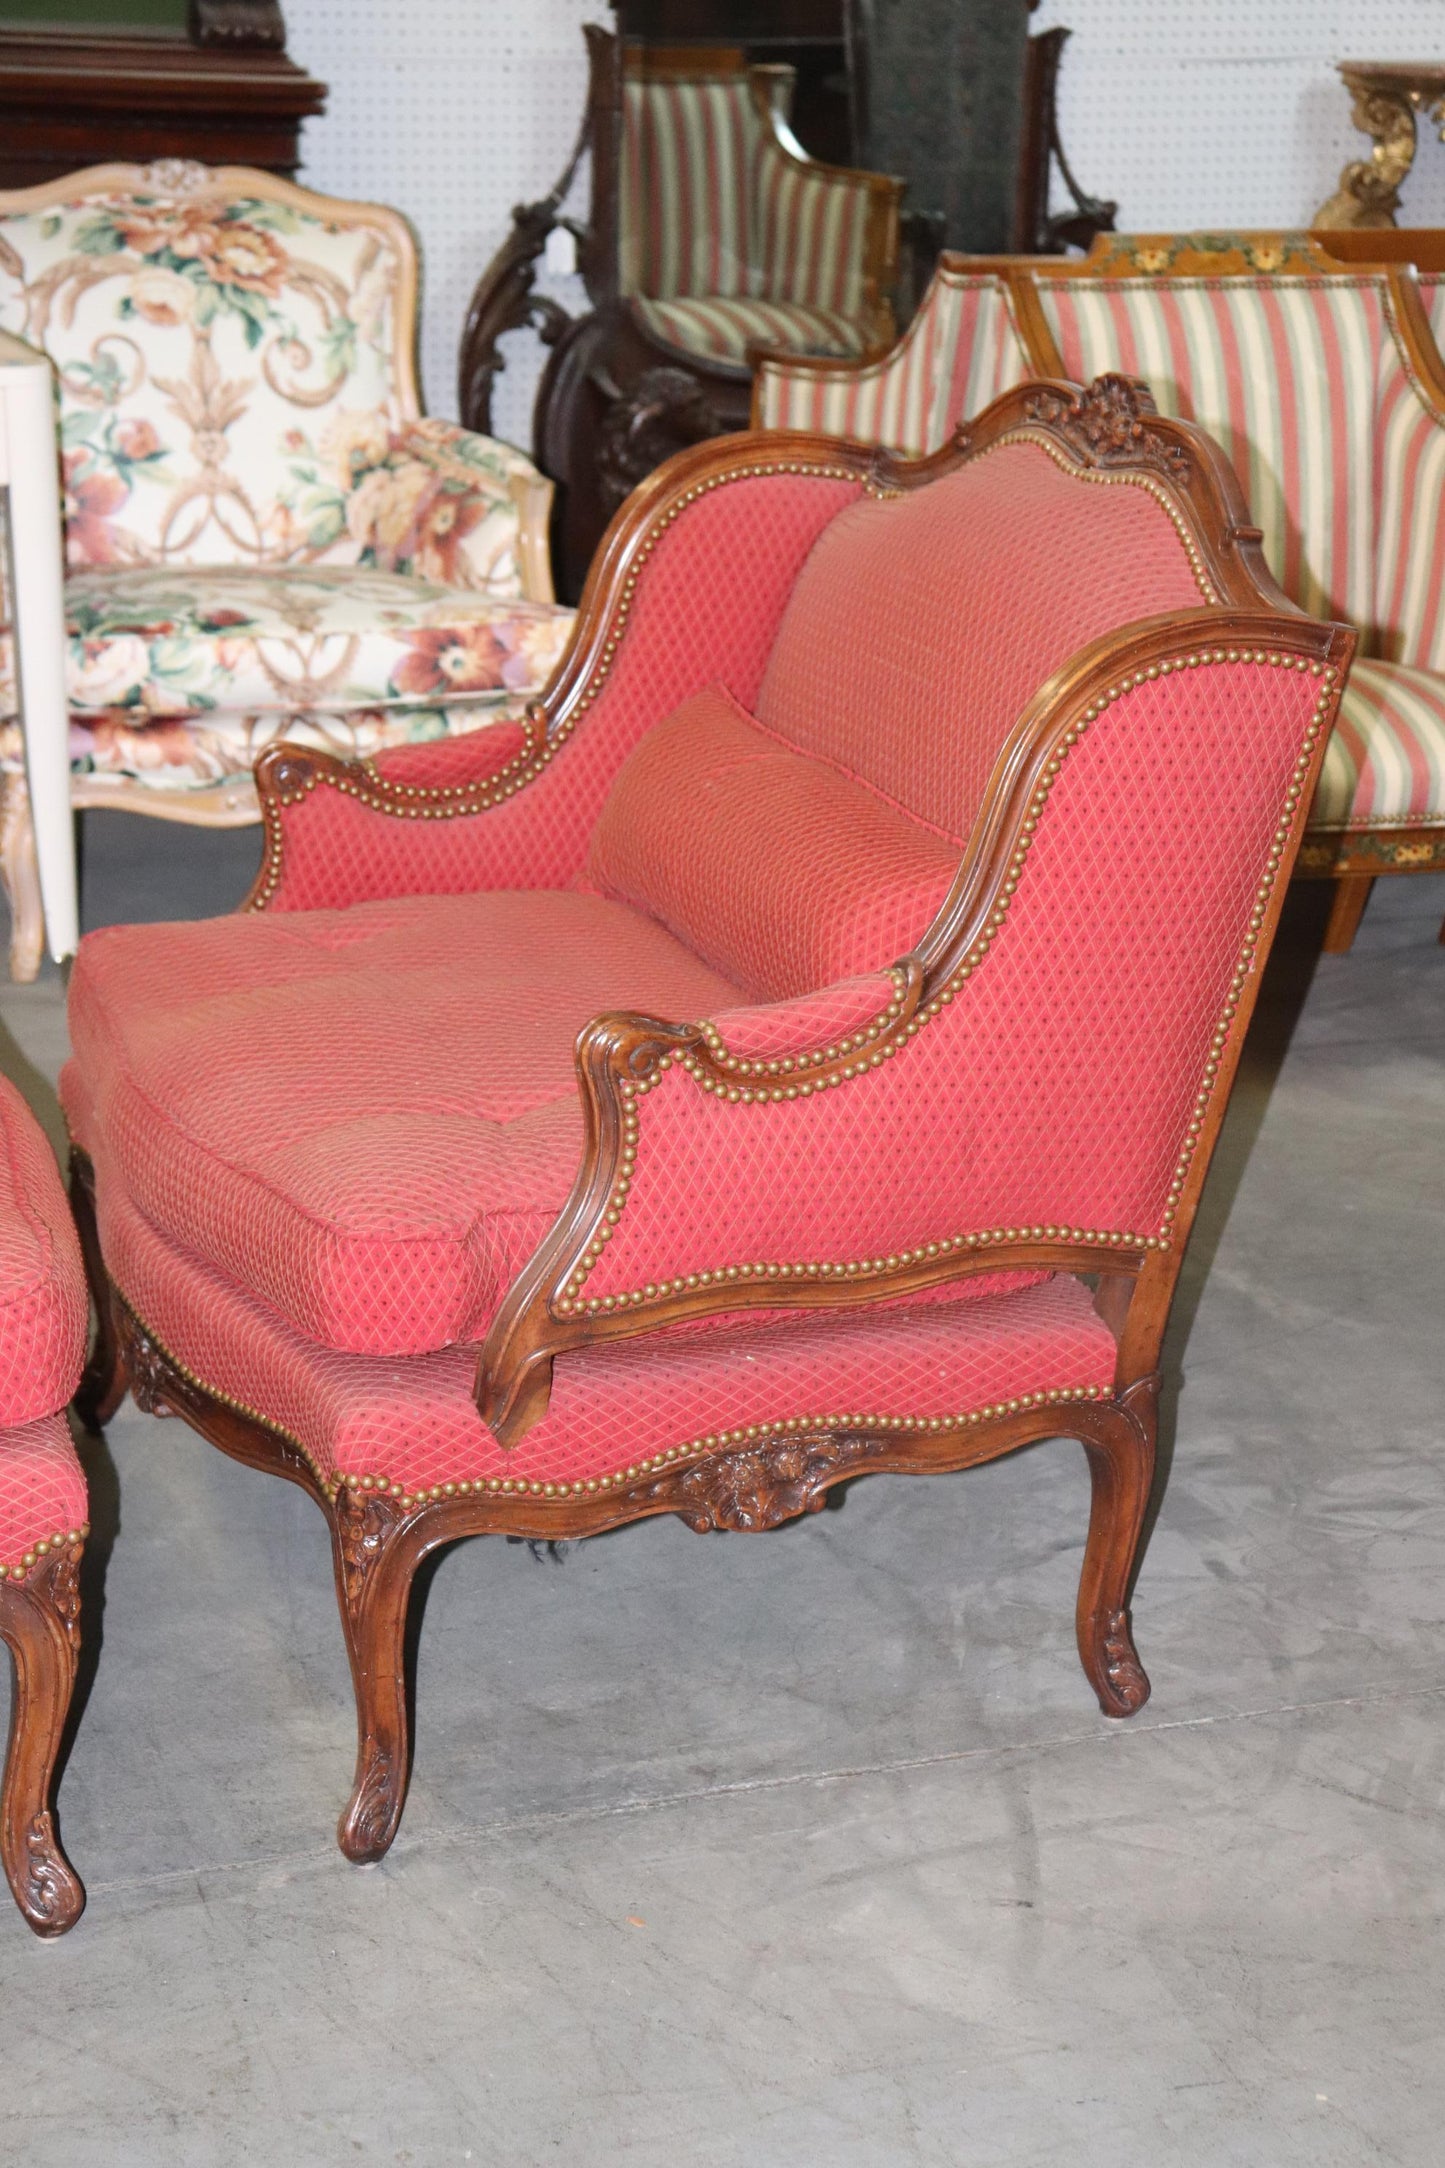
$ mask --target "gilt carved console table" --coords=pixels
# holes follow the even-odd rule
[[[1312,225],[1324,229],[1393,227],[1400,204],[1400,186],[1412,166],[1417,142],[1417,114],[1422,114],[1445,135],[1445,64],[1341,62],[1338,71],[1352,94],[1354,124],[1374,141],[1370,158],[1345,164],[1335,194],[1317,211]]]

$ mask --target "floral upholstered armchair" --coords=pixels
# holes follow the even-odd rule
[[[661,1513],[699,1529],[767,1530],[866,1471],[943,1472],[1058,1435],[1083,1441],[1094,1478],[1076,1621],[1081,1661],[1106,1713],[1127,1716],[1148,1696],[1127,1613],[1153,1471],[1159,1343],[1354,638],[1291,607],[1269,581],[1226,463],[1201,431],[1155,418],[1143,389],[1113,378],[1090,389],[1029,383],[991,405],[964,443],[915,465],[808,434],[745,435],[680,454],[635,494],[610,531],[560,675],[525,722],[356,764],[288,745],[261,756],[269,849],[248,910],[196,924],[105,928],[83,940],[69,987],[73,1058],[61,1079],[81,1217],[98,1225],[98,1343],[86,1409],[102,1420],[124,1392],[309,1491],[328,1518],[360,1720],[356,1784],[339,1835],[351,1859],[377,1859],[397,1830],[410,1756],[403,1650],[412,1575],[430,1550],[468,1533],[570,1538]]]
[[[260,747],[282,734],[355,758],[401,742],[474,730],[541,690],[560,652],[571,616],[552,605],[546,534],[550,488],[520,452],[421,414],[413,360],[418,260],[409,226],[392,210],[322,198],[263,172],[172,164],[98,168],[0,198],[0,327],[47,353],[57,373],[66,500],[68,672],[76,801],[226,825],[257,819],[250,769]],[[8,798],[3,869],[11,896],[18,976],[39,962],[38,913],[27,889],[22,750],[14,722],[0,739]]]

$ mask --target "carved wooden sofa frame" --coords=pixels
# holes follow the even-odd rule
[[[819,437],[776,435],[710,443],[680,454],[638,490],[612,527],[592,573],[571,648],[521,747],[497,773],[451,788],[389,783],[373,768],[278,744],[257,765],[268,847],[248,909],[265,909],[285,889],[300,827],[325,800],[374,831],[379,860],[424,847],[418,823],[477,815],[527,789],[578,728],[612,665],[652,551],[670,523],[702,494],[736,479],[771,474],[859,478],[876,494],[907,493],[1021,431],[1071,472],[1141,480],[1169,510],[1211,604],[1129,625],[1084,649],[1030,701],[1002,751],[952,889],[917,948],[892,969],[893,999],[864,1031],[784,1062],[740,1059],[705,1029],[625,1014],[597,1017],[576,1042],[587,1141],[570,1200],[506,1299],[479,1353],[475,1398],[496,1439],[512,1446],[545,1408],[555,1358],[696,1319],[781,1308],[835,1313],[1001,1269],[1040,1268],[1083,1278],[1118,1345],[1112,1389],[1029,1395],[948,1418],[877,1418],[861,1408],[713,1435],[596,1481],[449,1483],[413,1495],[366,1478],[329,1487],[294,1439],[182,1368],[108,1279],[96,1236],[91,1165],[77,1152],[71,1178],[101,1325],[79,1402],[91,1420],[104,1421],[130,1386],[141,1408],[177,1415],[233,1458],[286,1477],[313,1496],[331,1528],[336,1586],[357,1700],[359,1742],[353,1790],[337,1832],[343,1853],[362,1864],[382,1856],[399,1826],[411,1758],[402,1644],[413,1577],[427,1555],[458,1538],[491,1533],[541,1540],[582,1537],[652,1515],[677,1514],[692,1530],[763,1530],[822,1506],[831,1488],[863,1472],[933,1474],[970,1467],[1045,1438],[1076,1438],[1089,1458],[1093,1496],[1075,1620],[1081,1664],[1107,1716],[1134,1714],[1150,1692],[1132,1637],[1128,1605],[1154,1473],[1161,1341],[1354,638],[1348,628],[1311,622],[1274,588],[1232,474],[1212,441],[1189,425],[1156,419],[1145,389],[1114,377],[1085,392],[1065,383],[1022,385],[932,460],[914,463]],[[728,1105],[839,1092],[887,1062],[957,995],[1004,921],[1042,805],[1092,719],[1151,680],[1241,663],[1308,674],[1314,686],[1309,727],[1208,1054],[1160,1234],[1053,1225],[989,1228],[876,1259],[775,1263],[742,1259],[723,1272],[658,1277],[614,1298],[586,1292],[638,1165],[640,1105],[678,1071]]]

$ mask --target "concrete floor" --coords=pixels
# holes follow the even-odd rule
[[[1441,1216],[1445,1201],[1445,882],[1399,880],[1379,887],[1353,955],[1315,962],[1321,893],[1297,891],[1177,1312],[1170,1403],[1173,1464],[1134,1607],[1155,1698],[1129,1726],[1100,1719],[1074,1659],[1070,1620],[1087,1503],[1083,1455],[1061,1443],[937,1483],[875,1478],[832,1510],[752,1543],[648,1523],[544,1562],[496,1540],[447,1554],[431,1584],[419,1665],[417,1768],[401,1837],[380,1869],[349,1868],[330,1840],[350,1776],[353,1717],[321,1518],[302,1496],[127,1408],[89,1453],[99,1534],[88,1633],[100,1659],[61,1795],[65,1837],[91,1895],[77,1931],[44,1948],[0,1905],[0,2161],[30,2168],[304,2168],[350,2162],[652,2168],[995,2168],[1436,2168],[1445,2157],[1445,1509]],[[169,835],[101,815],[87,853],[89,918],[155,915],[159,880],[190,909],[223,908],[243,889],[254,839]],[[43,1110],[64,1040],[58,984],[0,992],[8,1060]]]

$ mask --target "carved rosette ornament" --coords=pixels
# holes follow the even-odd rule
[[[720,1530],[762,1532],[806,1513],[822,1510],[829,1487],[891,1450],[886,1439],[824,1433],[812,1438],[790,1438],[713,1456],[684,1471],[672,1473],[647,1486],[639,1495],[666,1501],[693,1532],[704,1533]]]
[[[174,1374],[164,1354],[128,1308],[117,1302],[116,1329],[126,1376],[137,1408],[153,1416],[168,1417],[175,1412],[166,1393]]]
[[[1400,188],[1412,165],[1417,144],[1417,114],[1434,123],[1445,140],[1445,67],[1341,62],[1338,71],[1351,92],[1353,125],[1373,139],[1370,157],[1345,164],[1335,193],[1316,213],[1312,223],[1319,229],[1364,229],[1393,227],[1400,207]]]
[[[1077,396],[1045,389],[1027,400],[1028,419],[1044,423],[1064,440],[1082,465],[1152,470],[1180,486],[1188,486],[1193,464],[1182,446],[1151,425],[1158,413],[1147,386],[1137,379],[1111,373],[1102,375]]]
[[[405,1516],[405,1509],[391,1497],[379,1491],[343,1486],[338,1492],[333,1505],[338,1545],[349,1604],[354,1612],[361,1606],[370,1577],[389,1539]]]

